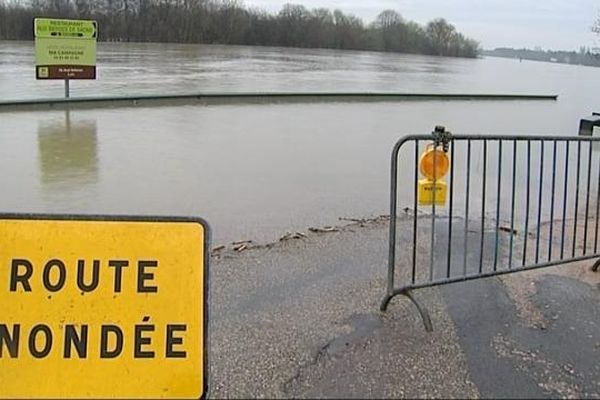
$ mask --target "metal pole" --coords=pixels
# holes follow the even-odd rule
[[[70,96],[70,90],[69,83],[69,79],[65,79],[65,98],[69,98]]]

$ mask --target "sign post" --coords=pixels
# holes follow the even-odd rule
[[[82,20],[36,18],[34,24],[36,71],[36,79],[65,79],[65,97],[69,99],[69,79],[96,79],[96,43],[98,30],[96,21]]]
[[[180,218],[100,217],[78,216],[0,215],[0,357],[0,398],[29,398],[34,399],[69,398],[204,398],[207,386],[206,341],[209,229],[203,220]]]

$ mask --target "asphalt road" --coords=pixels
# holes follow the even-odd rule
[[[338,231],[311,234],[271,245],[254,247],[239,253],[230,249],[221,250],[211,263],[209,341],[209,396],[213,398],[293,398],[336,397],[353,398],[420,397],[469,398],[476,397],[513,398],[600,397],[600,276],[589,271],[589,262],[420,290],[414,293],[431,314],[435,332],[426,333],[415,307],[403,298],[394,298],[386,314],[378,311],[385,289],[388,223],[382,220],[345,226]],[[400,250],[405,249],[410,233],[401,223],[398,230]],[[398,268],[407,268],[407,252],[399,251]],[[486,232],[486,247],[494,244]],[[457,249],[452,257],[461,257],[464,253]]]

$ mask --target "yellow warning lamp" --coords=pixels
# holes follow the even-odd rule
[[[422,154],[419,161],[419,169],[421,173],[425,178],[418,181],[419,193],[419,203],[422,205],[443,205],[446,203],[447,191],[447,185],[443,178],[448,172],[450,165],[449,157],[447,151],[441,146],[435,146],[431,143]]]
[[[448,172],[450,164],[448,154],[439,147],[435,148],[431,143],[422,154],[419,163],[419,167],[421,174],[430,180],[442,179]]]

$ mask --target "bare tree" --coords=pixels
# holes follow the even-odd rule
[[[456,32],[455,27],[442,18],[431,21],[427,26],[426,31],[434,52],[438,55],[447,55],[451,41]]]
[[[600,34],[600,13],[599,13],[591,28],[592,32],[597,33],[595,34]]]

